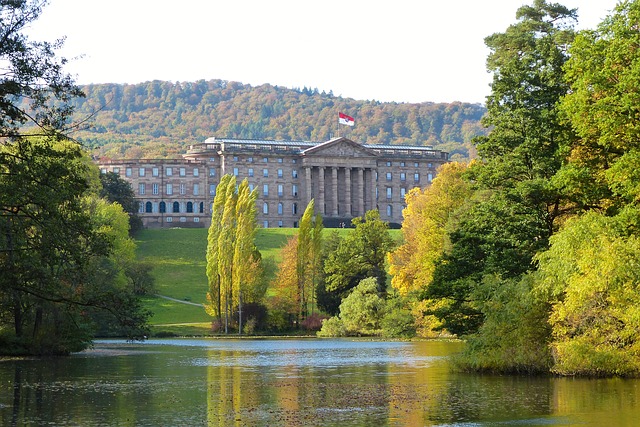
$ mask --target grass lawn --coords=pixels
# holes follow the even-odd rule
[[[182,335],[201,335],[209,333],[211,317],[206,314],[203,307],[187,303],[204,304],[208,287],[206,272],[206,253],[208,229],[171,228],[165,229],[142,230],[136,237],[138,259],[149,262],[153,265],[152,274],[155,279],[155,285],[157,294],[183,301],[179,302],[157,297],[149,296],[144,299],[144,306],[153,313],[150,323],[153,333],[166,332]],[[281,259],[280,253],[288,238],[298,232],[295,228],[271,228],[269,229],[259,229],[256,236],[256,243],[264,259],[271,258],[277,265]],[[392,237],[397,240],[401,235],[399,230],[391,230]],[[337,229],[342,236],[352,229]],[[326,229],[325,233],[333,230]]]

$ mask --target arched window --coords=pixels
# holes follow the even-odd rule
[[[298,207],[297,203],[293,203],[292,206],[292,213],[293,215],[297,215],[298,211]]]
[[[386,208],[387,214],[388,217],[392,217],[393,215],[393,210],[392,205],[387,205],[387,210]]]
[[[179,202],[175,201],[177,202],[173,202],[173,213],[179,213],[180,211],[180,206]]]
[[[161,213],[166,213],[166,203],[163,201],[161,201],[159,205],[160,214]]]
[[[145,203],[145,213],[152,213],[152,203],[149,201]]]
[[[200,202],[199,207],[199,213],[204,213],[204,203],[202,202]]]
[[[193,203],[191,202],[187,202],[186,207],[186,212],[189,213],[193,213]]]
[[[278,215],[282,215],[283,213],[283,204],[284,203],[280,202],[279,201],[277,209],[278,213]]]
[[[263,214],[268,214],[268,203],[264,202],[266,203],[263,203]]]

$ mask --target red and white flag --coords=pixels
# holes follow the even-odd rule
[[[339,115],[339,124],[343,124],[349,126],[354,126],[354,118],[351,117],[344,114],[340,112]]]

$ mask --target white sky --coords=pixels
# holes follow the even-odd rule
[[[187,81],[222,79],[256,85],[266,83],[288,87],[309,87],[356,99],[405,102],[483,102],[489,91],[490,76],[486,71],[485,62],[488,51],[484,45],[484,37],[496,32],[502,32],[515,21],[515,11],[523,4],[532,4],[533,0],[398,0],[391,1],[358,0],[52,0],[32,27],[28,35],[35,40],[51,40],[66,36],[65,46],[60,55],[72,60],[67,68],[79,84],[98,83],[138,83],[152,80]],[[617,5],[617,0],[552,0],[579,10],[579,28],[594,28]]]

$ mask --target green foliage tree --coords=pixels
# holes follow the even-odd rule
[[[128,220],[119,206],[97,200],[97,190],[92,183],[98,182],[98,172],[76,144],[51,138],[16,138],[11,143],[0,145],[0,229],[0,268],[1,332],[12,343],[3,348],[30,353],[66,353],[83,349],[89,344],[94,332],[90,318],[99,309],[115,314],[117,320],[126,325],[131,337],[143,335],[146,316],[127,284],[123,269],[133,256],[133,244],[128,238]]]
[[[320,336],[339,336],[344,335],[351,336],[355,335],[376,336],[382,334],[380,322],[385,313],[386,304],[384,299],[378,294],[378,283],[376,278],[371,277],[361,280],[357,286],[352,289],[350,294],[345,298],[340,305],[340,313],[338,317],[329,319],[324,321],[322,329],[318,334]]]
[[[143,227],[142,220],[137,216],[138,208],[138,203],[135,199],[135,195],[130,183],[122,178],[117,174],[112,172],[100,173],[100,179],[102,186],[99,195],[112,203],[119,203],[129,215],[129,232],[133,235]]]
[[[548,238],[558,229],[558,219],[571,212],[574,207],[552,179],[560,168],[574,138],[570,125],[562,121],[557,105],[570,86],[565,82],[563,67],[568,58],[567,49],[574,36],[571,26],[576,19],[575,11],[558,4],[535,0],[532,6],[524,6],[517,10],[517,21],[504,32],[489,36],[485,41],[491,50],[487,63],[493,74],[492,92],[487,101],[488,112],[483,122],[492,128],[488,135],[477,140],[478,151],[482,161],[471,166],[468,177],[476,186],[474,201],[457,214],[457,223],[450,235],[452,246],[436,267],[433,282],[426,293],[428,298],[449,300],[435,314],[443,318],[445,327],[452,332],[460,334],[476,333],[484,321],[483,302],[474,297],[485,276],[492,275],[515,279],[536,268],[532,261],[534,255],[548,246]]]
[[[394,246],[394,242],[388,231],[388,224],[381,220],[378,210],[371,210],[366,212],[364,218],[358,216],[351,221],[356,228],[340,242],[337,250],[330,254],[324,265],[326,285],[326,289],[343,297],[362,280],[372,276],[377,281],[379,294],[386,292],[386,275],[385,262],[387,254]]]

